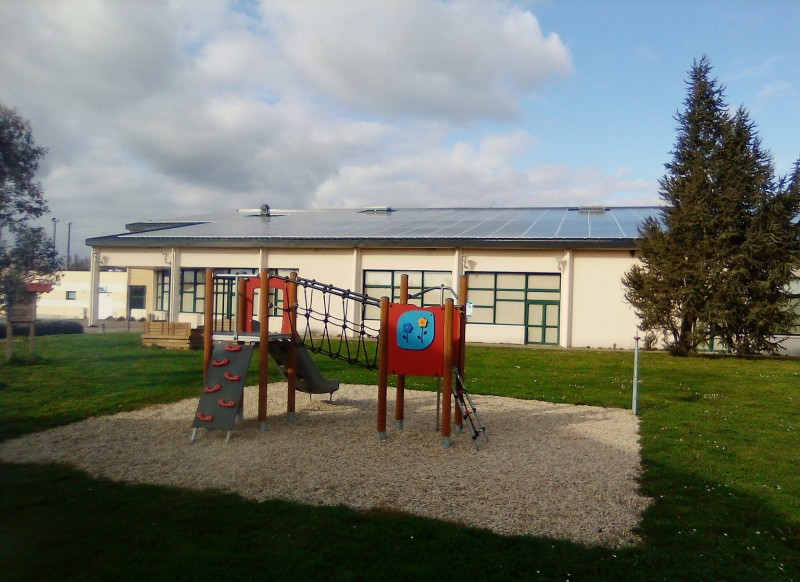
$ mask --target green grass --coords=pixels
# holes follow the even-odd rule
[[[493,580],[547,579],[656,580],[800,580],[800,478],[796,467],[800,441],[800,360],[785,358],[674,357],[649,351],[641,357],[641,436],[644,471],[641,489],[655,501],[642,517],[640,546],[623,550],[589,547],[543,538],[509,537],[410,516],[376,511],[359,513],[341,507],[316,508],[276,501],[253,503],[228,494],[120,484],[91,478],[67,467],[0,464],[0,571],[7,580],[203,579],[207,578],[385,580],[432,579],[447,576]],[[18,363],[0,365],[0,436],[6,438],[95,415],[199,395],[202,353],[143,349],[136,334],[43,337],[37,341],[37,361],[32,367]],[[617,351],[546,350],[469,346],[466,377],[472,392],[582,404],[630,408],[632,353]],[[318,361],[324,373],[346,382],[376,382],[376,373],[322,357]],[[436,389],[431,379],[410,378],[412,388]],[[483,415],[490,434],[493,420]]]

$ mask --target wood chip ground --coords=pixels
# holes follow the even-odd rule
[[[270,384],[268,430],[261,433],[256,418],[257,388],[245,389],[245,419],[239,422],[228,445],[223,431],[200,431],[196,443],[190,443],[191,425],[198,401],[195,397],[178,403],[96,418],[0,443],[0,459],[7,462],[68,463],[94,476],[127,482],[230,491],[252,500],[283,499],[318,505],[343,505],[359,510],[382,508],[483,528],[505,535],[533,535],[615,547],[638,543],[635,529],[649,500],[639,492],[640,460],[637,418],[626,410],[556,404],[479,395],[473,398],[490,440],[477,451],[467,429],[452,436],[452,447],[444,450],[435,428],[436,394],[407,390],[403,431],[394,427],[393,390],[389,393],[388,439],[376,440],[376,386],[343,385],[333,398],[297,394],[297,418],[291,423],[286,416],[286,384]]]

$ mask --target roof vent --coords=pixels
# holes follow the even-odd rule
[[[395,210],[388,206],[370,206],[368,207],[364,207],[361,212],[363,213],[378,214],[386,214],[390,213]]]
[[[609,207],[601,206],[581,206],[569,208],[570,211],[577,211],[583,214],[603,214],[611,209]]]

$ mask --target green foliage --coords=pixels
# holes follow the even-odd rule
[[[795,320],[786,288],[793,278],[792,271],[800,267],[800,232],[796,221],[800,208],[799,163],[790,179],[775,180],[771,156],[763,150],[754,126],[743,107],[730,116],[717,80],[710,79],[711,67],[705,57],[692,66],[684,112],[678,115],[678,135],[672,161],[666,165],[667,173],[661,180],[661,196],[665,203],[661,220],[647,220],[640,232],[640,264],[633,267],[623,279],[627,300],[633,305],[644,329],[661,332],[674,353],[688,354],[713,338],[719,338],[738,354],[778,351],[779,345],[774,336],[791,328]]]
[[[800,413],[797,406],[798,360],[789,358],[671,357],[661,352],[642,353],[641,438],[643,464],[642,490],[654,500],[641,521],[642,544],[628,548],[589,547],[546,538],[499,536],[486,531],[385,511],[356,512],[342,507],[313,507],[279,501],[253,502],[226,493],[118,483],[90,477],[67,467],[0,464],[0,569],[8,580],[164,579],[187,580],[210,578],[427,580],[451,575],[464,567],[471,577],[492,580],[799,580],[800,572],[800,480],[792,453],[800,448]],[[35,367],[0,366],[0,422],[4,438],[92,416],[200,395],[202,353],[142,348],[138,334],[119,333],[42,338],[42,359]],[[482,392],[562,402],[626,407],[630,404],[632,353],[620,351],[557,350],[468,346],[467,378],[480,411]],[[327,374],[349,381],[374,379],[374,373],[323,356],[319,361]],[[467,462],[464,478],[491,479],[491,475],[471,475]],[[482,412],[490,434],[496,420]],[[432,386],[427,380],[412,378],[410,384]]]
[[[17,112],[0,104],[0,307],[12,306],[24,290],[25,283],[32,280],[50,277],[60,269],[60,262],[54,244],[45,234],[43,228],[31,226],[30,221],[40,217],[47,212],[47,206],[41,189],[34,179],[45,150],[35,145],[29,124]]]

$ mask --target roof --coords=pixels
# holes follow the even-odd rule
[[[52,291],[53,287],[53,283],[50,281],[33,281],[26,283],[26,290],[30,292],[37,293],[46,293]]]
[[[126,225],[130,232],[88,239],[87,245],[97,247],[207,246],[222,247],[292,246],[319,247],[373,247],[403,246],[450,247],[469,245],[516,248],[565,246],[629,248],[635,246],[639,229],[647,217],[660,217],[659,207],[449,208],[396,209],[384,208],[317,210],[270,210],[265,205],[265,210],[241,211],[177,219],[147,221]]]

